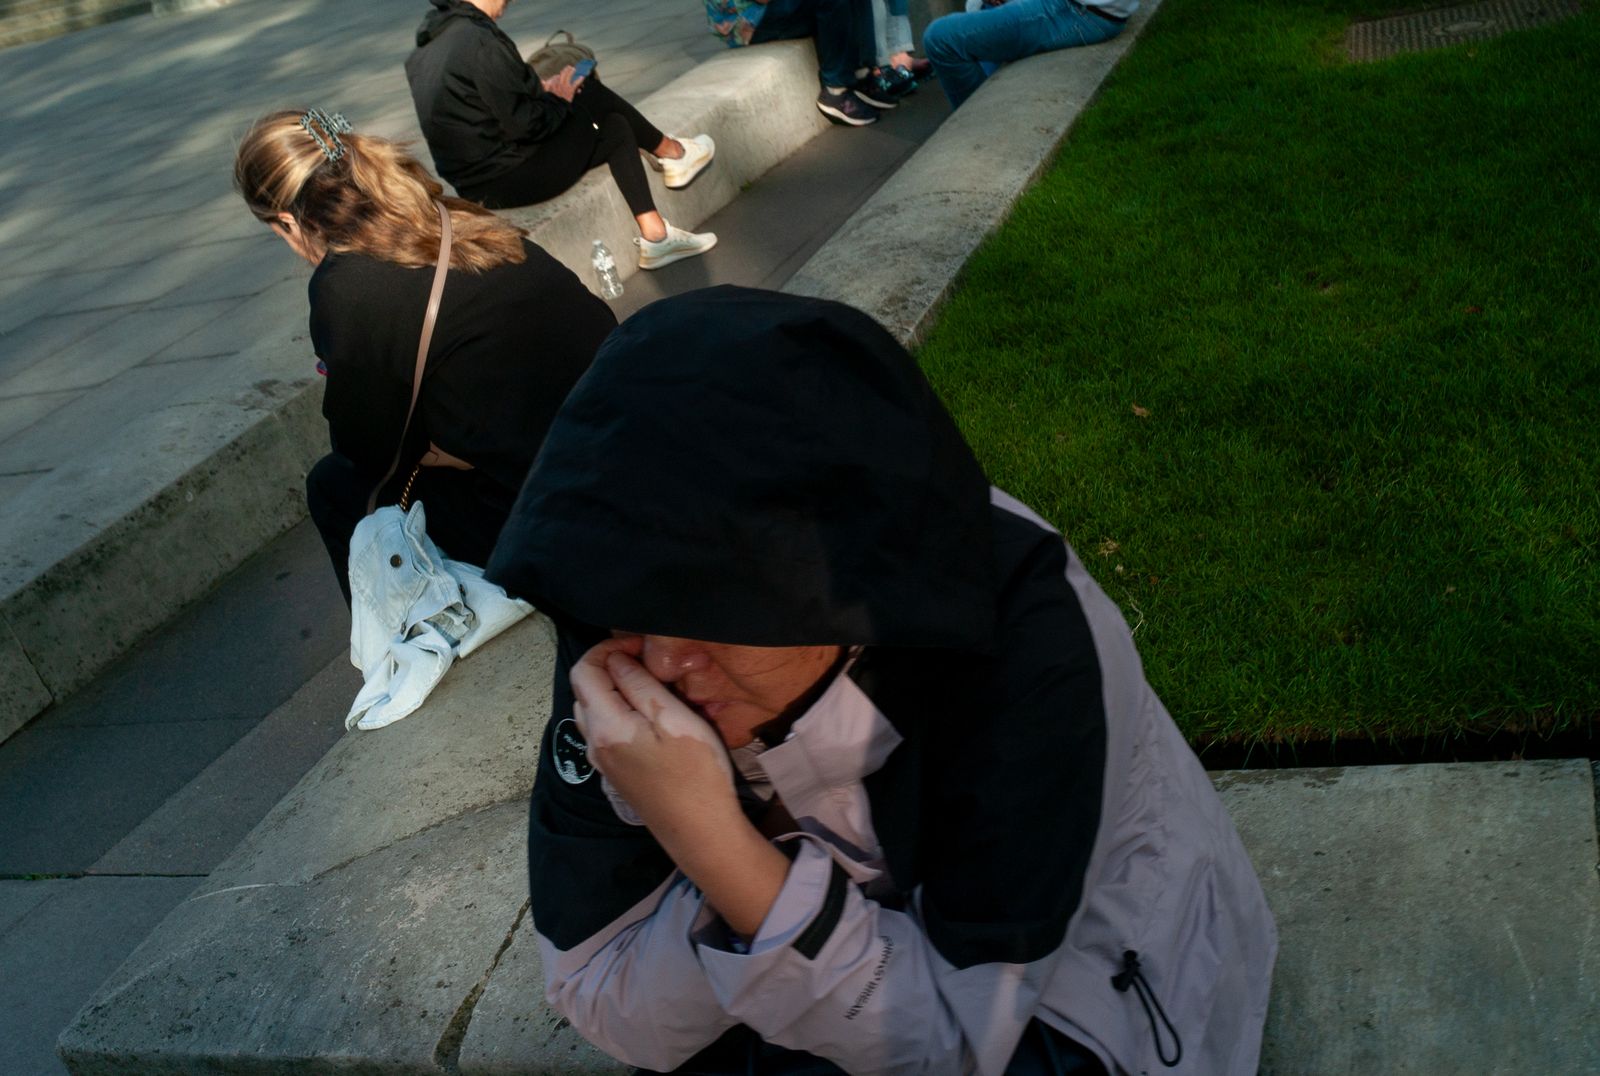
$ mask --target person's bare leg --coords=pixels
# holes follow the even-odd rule
[[[681,159],[685,153],[682,144],[669,136],[665,136],[656,148],[650,152],[655,156],[662,159]]]
[[[642,237],[647,241],[658,242],[666,237],[667,233],[665,222],[658,212],[653,211],[638,215],[635,218]]]

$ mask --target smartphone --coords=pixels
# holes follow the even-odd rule
[[[573,81],[577,82],[582,80],[590,74],[596,68],[596,60],[587,58],[578,62],[574,67]]]

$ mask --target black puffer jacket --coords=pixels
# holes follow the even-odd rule
[[[481,10],[462,0],[429,0],[433,7],[417,31],[417,48],[406,61],[405,67],[416,112],[439,175],[468,197],[473,188],[510,171],[529,158],[538,142],[550,135],[567,117],[570,105],[544,91],[536,75],[521,58],[514,43]]]

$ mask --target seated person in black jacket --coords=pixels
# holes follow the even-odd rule
[[[433,7],[417,31],[417,47],[405,64],[417,117],[439,173],[463,196],[490,208],[507,208],[545,201],[566,191],[591,168],[605,162],[639,226],[639,268],[653,269],[706,252],[717,242],[714,233],[692,233],[668,224],[656,209],[639,155],[641,148],[659,160],[668,188],[686,187],[713,159],[715,146],[708,134],[681,138],[664,135],[626,101],[602,85],[594,72],[580,78],[569,68],[543,82],[523,60],[509,37],[496,26],[509,0],[430,0]]]
[[[1276,944],[1275,926],[1247,853],[1206,773],[1145,677],[1126,619],[1055,529],[989,480],[912,356],[866,314],[839,303],[732,286],[675,294],[636,313],[609,336],[556,418],[491,559],[486,577],[545,611],[558,628],[556,668],[529,812],[530,913],[549,1003],[586,1038],[628,1065],[686,1076],[1037,1076],[1065,1074],[1256,1076]]]
[[[323,406],[334,451],[314,465],[306,481],[310,513],[323,538],[347,601],[349,540],[366,510],[367,498],[396,458],[411,398],[418,342],[440,247],[439,202],[449,211],[453,236],[447,277],[419,399],[394,473],[376,503],[396,504],[409,478],[412,499],[426,502],[429,535],[452,560],[484,564],[557,410],[616,322],[610,310],[568,270],[509,223],[474,203],[444,196],[442,186],[399,146],[381,138],[353,133],[342,117],[314,111],[280,111],[258,120],[239,146],[234,183],[253,214],[316,268],[310,279],[310,334],[327,383]]]

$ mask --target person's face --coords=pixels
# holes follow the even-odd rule
[[[467,0],[493,20],[499,20],[509,5],[510,0]]]
[[[715,643],[673,637],[613,632],[620,639],[629,640],[646,669],[713,725],[730,750],[751,743],[755,730],[784,712],[820,681],[836,663],[842,648],[835,646],[758,647]]]

